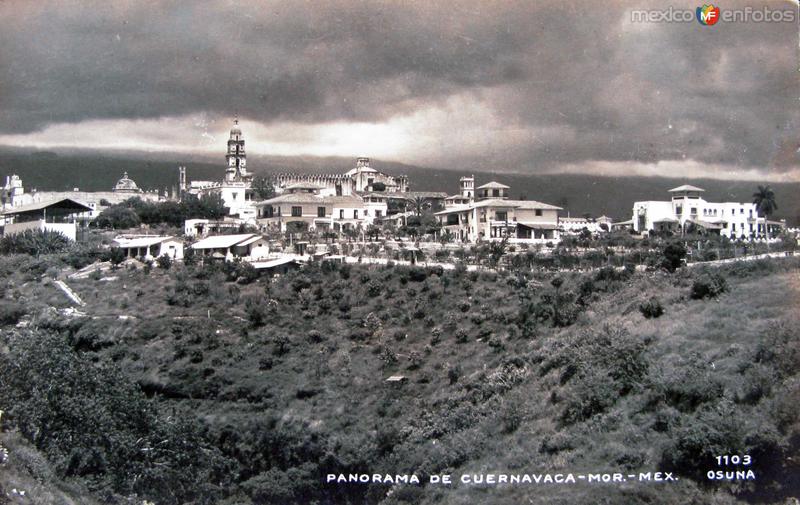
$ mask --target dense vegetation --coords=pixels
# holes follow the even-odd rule
[[[663,268],[646,274],[606,267],[589,272],[534,273],[524,266],[494,272],[399,266],[313,265],[276,279],[262,278],[245,265],[172,265],[168,268],[119,270],[68,282],[87,303],[83,313],[66,313],[67,299],[50,285],[49,278],[75,260],[74,252],[60,256],[0,256],[0,275],[4,278],[0,394],[5,430],[16,430],[52,464],[53,478],[83,483],[103,502],[119,502],[135,493],[156,503],[433,503],[460,501],[502,503],[732,503],[758,495],[772,503],[797,494],[796,470],[800,360],[797,261],[792,259],[752,261],[710,269]],[[422,478],[431,473],[629,471],[674,471],[682,480],[662,485],[456,487],[398,486],[324,483],[326,473],[415,473]],[[731,484],[710,483],[705,477],[717,454],[752,454],[759,479]],[[407,375],[408,383],[387,384],[386,376]]]
[[[108,207],[93,221],[93,225],[102,228],[124,229],[137,227],[142,224],[149,225],[156,225],[163,224],[181,229],[187,219],[220,219],[227,215],[227,211],[219,194],[199,196],[187,195],[181,201],[149,202],[137,197],[131,198],[119,204]]]

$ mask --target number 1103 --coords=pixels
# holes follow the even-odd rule
[[[723,456],[716,456],[718,466],[738,465],[742,465],[746,466],[751,464],[751,456],[747,455],[740,456],[738,455],[725,455]]]

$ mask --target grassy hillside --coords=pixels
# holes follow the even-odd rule
[[[21,319],[28,327],[5,331],[0,384],[15,384],[11,392],[0,387],[0,401],[10,405],[6,429],[20,424],[36,434],[38,410],[18,408],[21,399],[39,398],[34,386],[53,373],[65,384],[106,384],[90,391],[67,388],[69,405],[81,412],[99,409],[103,444],[84,431],[72,450],[40,441],[38,448],[61,465],[57,474],[124,497],[133,490],[160,503],[450,503],[782,503],[787,497],[800,495],[798,476],[800,337],[800,281],[796,260],[763,261],[705,270],[636,274],[608,269],[590,273],[548,274],[441,271],[396,266],[311,268],[276,279],[251,281],[240,272],[198,267],[174,268],[168,271],[121,270],[69,283],[87,303],[82,315],[55,311],[68,303],[46,278],[56,258],[38,260],[12,256],[1,258],[5,280],[4,307],[19,307],[18,312],[1,318],[8,326]],[[415,473],[425,480],[429,474],[546,473],[637,473],[670,471],[678,481],[599,484],[468,486],[325,484],[328,473]],[[160,476],[169,470],[169,489],[189,489],[198,475],[206,485],[204,495],[165,493],[162,480],[148,487],[129,482],[128,464],[147,474],[149,459],[118,462],[112,457],[172,418],[188,424],[163,435],[171,445],[187,439],[207,455],[188,473],[164,452]],[[717,469],[714,455],[750,454],[757,480],[721,483],[707,481],[706,471]],[[135,427],[113,414],[116,399],[157,424]],[[19,379],[7,363],[42,355]],[[409,381],[392,385],[384,380],[398,373]],[[65,408],[56,399],[39,410]]]
[[[639,200],[663,200],[668,198],[668,189],[690,182],[707,190],[706,197],[711,201],[750,201],[759,181],[728,181],[705,179],[686,180],[655,177],[610,177],[568,174],[523,174],[474,172],[477,185],[497,179],[511,186],[511,198],[534,199],[561,206],[574,217],[589,213],[595,216],[608,215],[618,220],[630,219],[633,202]],[[21,176],[27,188],[38,188],[44,190],[70,190],[76,186],[84,190],[110,190],[125,170],[142,188],[163,190],[177,185],[177,165],[186,165],[189,180],[220,180],[223,174],[225,160],[221,157],[178,157],[174,155],[132,154],[125,156],[111,156],[88,153],[59,154],[48,152],[29,154],[0,149],[0,178],[15,173]],[[343,172],[353,167],[353,158],[283,157],[250,155],[247,166],[257,173],[296,172]],[[459,189],[458,180],[465,173],[458,171],[440,170],[373,159],[372,166],[391,174],[407,174],[414,190],[454,193]],[[800,189],[799,183],[772,183],[779,206],[774,218],[786,218],[792,226],[800,224],[800,201],[794,197]]]

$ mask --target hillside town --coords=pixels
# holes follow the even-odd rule
[[[0,505],[800,505],[800,165],[796,3],[760,1],[715,5],[613,2],[208,0],[116,2],[1,0],[0,16]]]
[[[752,202],[710,202],[703,198],[704,189],[689,184],[666,190],[664,201],[634,201],[630,219],[615,220],[607,216],[565,217],[562,207],[531,199],[515,200],[510,197],[512,188],[498,180],[476,181],[473,175],[461,176],[458,188],[446,188],[443,192],[414,191],[407,176],[382,173],[371,166],[369,157],[357,157],[354,168],[344,173],[318,174],[279,174],[258,179],[247,167],[245,139],[237,117],[232,126],[226,148],[224,173],[219,181],[188,180],[185,166],[178,167],[178,188],[168,192],[145,191],[125,173],[110,191],[27,191],[18,175],[7,176],[2,190],[0,222],[5,237],[29,230],[57,231],[73,241],[79,240],[80,232],[102,221],[101,216],[133,199],[147,203],[181,202],[190,199],[218,199],[225,210],[218,217],[188,216],[172,236],[160,236],[147,229],[128,230],[114,239],[112,246],[121,249],[126,257],[152,260],[164,254],[181,261],[186,247],[202,257],[244,260],[272,267],[276,260],[335,256],[348,250],[347,244],[371,242],[381,237],[406,250],[418,249],[424,258],[426,248],[488,243],[550,248],[570,237],[596,238],[613,232],[626,231],[633,237],[698,235],[724,237],[732,241],[759,242],[774,240],[786,229],[785,221],[773,221]],[[415,261],[418,255],[405,253],[402,259]]]

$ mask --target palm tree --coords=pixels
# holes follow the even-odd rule
[[[768,222],[769,218],[778,208],[773,190],[768,186],[764,186],[758,185],[758,191],[753,194],[753,202],[756,206],[758,214],[763,214],[765,217],[765,234],[767,241],[767,245],[769,248],[769,235]]]
[[[421,195],[416,195],[407,201],[412,204],[416,216],[421,216],[423,212],[429,204],[427,198]]]

